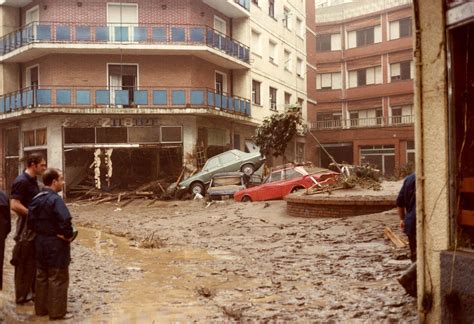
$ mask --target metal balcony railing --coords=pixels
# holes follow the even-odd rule
[[[203,108],[213,109],[239,115],[250,116],[250,100],[224,93],[218,93],[212,89],[204,88],[165,87],[149,88],[118,87],[56,86],[39,86],[32,88],[25,88],[15,92],[0,96],[0,113],[4,114],[25,109],[36,107],[63,108],[150,108],[162,109],[167,108]]]
[[[103,25],[80,23],[35,22],[24,26],[19,29],[0,38],[0,55],[5,55],[17,49],[34,43],[93,44],[122,44],[127,45],[136,44],[181,45],[205,45],[220,51],[244,62],[249,63],[249,47],[219,32],[208,26],[200,25],[154,25],[132,24],[109,24]]]
[[[234,0],[234,2],[238,4],[245,9],[249,11],[250,9],[250,0]]]
[[[354,128],[375,127],[386,127],[404,125],[414,124],[414,115],[405,115],[403,116],[391,116],[368,118],[349,119],[329,120],[317,121],[310,124],[312,130],[342,129]]]

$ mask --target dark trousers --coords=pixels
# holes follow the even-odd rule
[[[35,291],[36,264],[34,253],[34,248],[20,265],[15,266],[15,272],[14,276],[15,286],[15,294],[17,303],[23,303],[27,301],[32,298],[32,295]]]
[[[46,268],[38,267],[36,275],[36,286],[35,309],[36,315],[41,316],[49,315],[50,319],[60,318],[66,315],[67,309],[67,296],[69,281],[69,276],[68,267],[64,268]]]
[[[412,262],[416,262],[416,234],[408,236],[410,251],[410,258]]]
[[[3,288],[3,272],[4,258],[5,244],[5,240],[6,236],[2,229],[0,227],[0,290],[4,289]]]

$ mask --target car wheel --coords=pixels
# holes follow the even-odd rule
[[[248,196],[243,196],[241,201],[244,202],[252,202],[252,199]]]
[[[241,170],[246,176],[250,176],[254,173],[255,169],[255,167],[251,164],[246,164],[242,166]]]
[[[198,194],[204,196],[205,190],[204,186],[203,184],[199,182],[194,182],[190,187],[190,191],[193,195]]]

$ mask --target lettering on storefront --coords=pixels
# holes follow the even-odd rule
[[[64,120],[62,126],[65,127],[75,127],[79,128],[96,127],[139,127],[160,126],[160,119],[156,118],[148,118],[134,117],[118,118],[104,117],[106,118],[90,119],[76,119],[68,118]]]

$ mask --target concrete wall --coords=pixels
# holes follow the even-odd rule
[[[19,68],[17,64],[0,64],[0,95],[2,94],[11,92],[17,90],[19,85]],[[0,37],[1,37],[13,31],[19,27],[20,20],[20,16],[19,9],[17,8],[5,6],[0,6]]]
[[[418,251],[417,256],[419,264],[418,269],[418,303],[421,321],[432,323],[441,323],[441,305],[444,301],[440,295],[440,252],[450,247],[449,199],[448,192],[449,184],[448,169],[448,105],[445,29],[443,9],[444,5],[444,0],[415,1],[416,11],[420,13],[418,21],[421,32],[420,42],[416,46],[417,63],[420,67],[416,75],[415,98],[415,109],[417,117],[416,125],[417,183],[417,231]],[[423,300],[432,302],[432,306],[429,310],[423,308]]]

